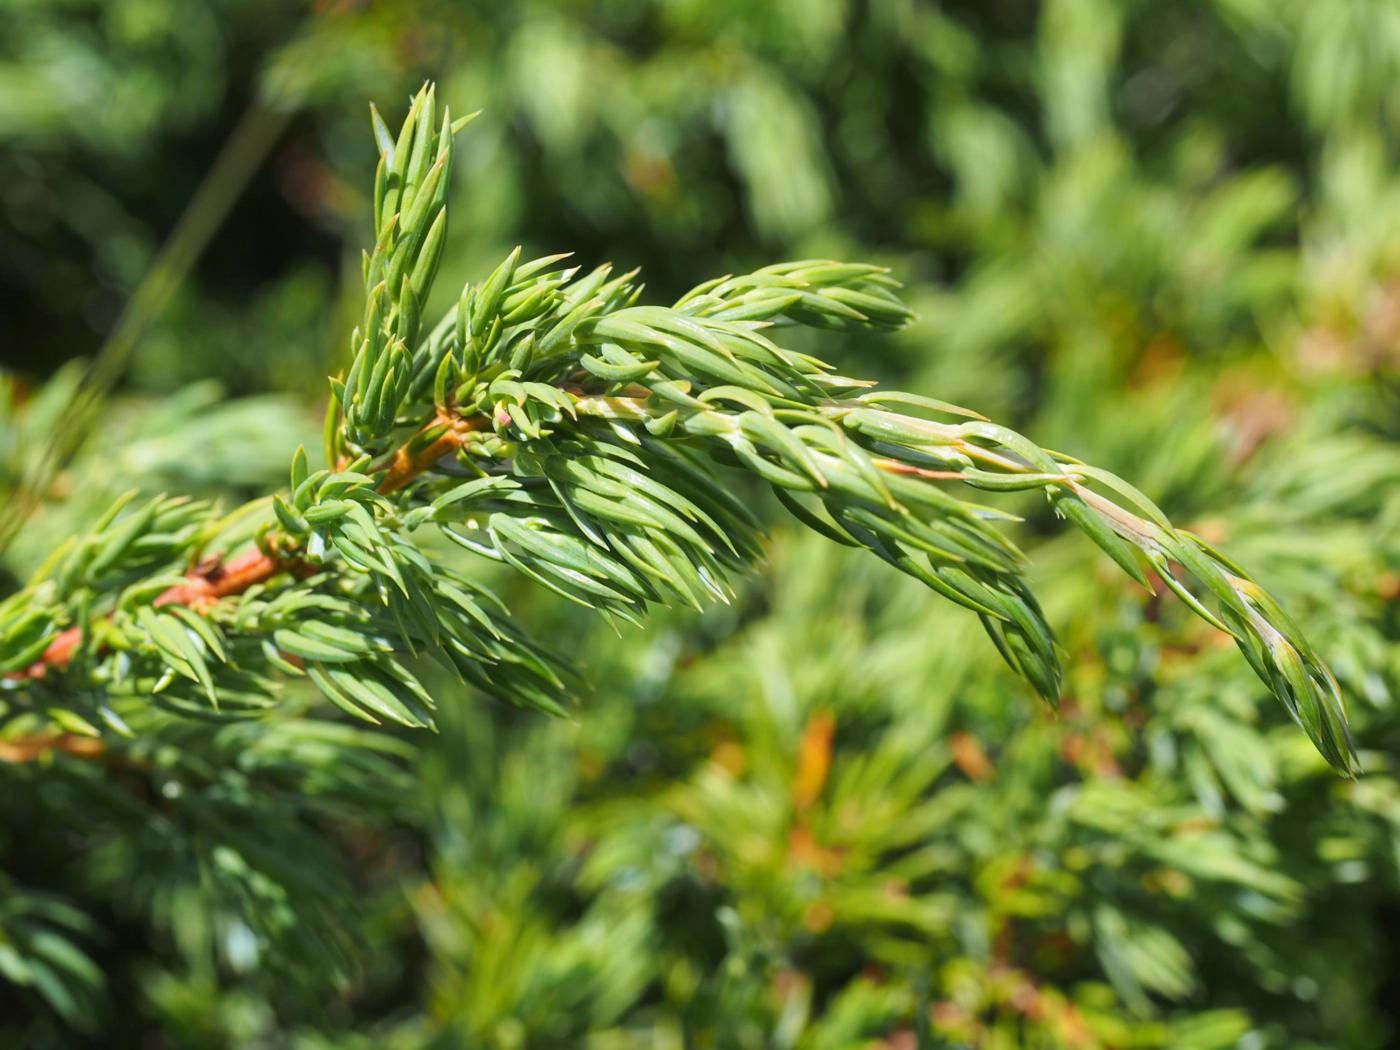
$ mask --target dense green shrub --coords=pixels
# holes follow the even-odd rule
[[[585,665],[594,688],[569,722],[514,712],[432,678],[440,735],[367,733],[297,689],[259,720],[210,725],[148,711],[131,740],[106,735],[97,762],[74,735],[31,756],[35,726],[8,722],[5,803],[2,940],[14,1038],[64,1044],[75,1025],[168,1045],[716,1045],[943,1045],[1385,1046],[1400,792],[1392,776],[1400,519],[1395,363],[1394,27],[1383,4],[946,6],[810,3],[606,5],[586,17],[561,4],[328,10],[267,62],[263,97],[306,113],[274,163],[292,200],[354,244],[374,204],[356,187],[369,163],[354,97],[440,69],[452,104],[488,108],[464,140],[438,314],[520,234],[540,250],[579,246],[579,262],[643,263],[667,302],[699,272],[750,271],[773,253],[876,255],[909,277],[918,320],[892,339],[812,343],[843,366],[977,408],[1133,479],[1172,515],[1264,575],[1338,672],[1367,774],[1354,783],[1333,778],[1217,631],[1112,575],[1033,500],[1017,500],[1042,602],[1068,653],[1060,716],[1037,710],[962,613],[883,567],[775,526],[768,571],[704,614],[661,613],[619,635],[477,562],[529,631]],[[233,329],[220,267],[196,269],[133,357],[134,388],[112,401],[4,554],[14,586],[124,489],[221,495],[228,506],[283,482],[286,451],[319,429],[292,401],[216,402],[197,389],[153,412],[140,391],[214,373],[244,389],[305,388],[304,377],[344,367],[332,269],[297,255],[298,276],[247,286],[256,308]],[[15,384],[4,421],[4,478],[32,478],[31,461],[69,421],[67,372],[34,394]],[[64,131],[34,160],[62,214],[92,145]],[[39,253],[25,264],[71,302],[87,279]],[[156,121],[110,140],[148,162],[171,131]],[[153,112],[215,104],[155,79]],[[253,33],[225,14],[207,55]],[[177,5],[145,2],[146,24],[178,26]],[[65,15],[52,32],[81,42],[90,31]],[[170,204],[131,221],[162,229]],[[9,159],[33,148],[6,126]],[[44,51],[6,59],[43,70]],[[754,499],[765,524],[784,511]]]

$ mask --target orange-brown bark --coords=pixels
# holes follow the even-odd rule
[[[182,605],[203,613],[214,601],[242,593],[258,583],[262,583],[289,566],[288,562],[261,550],[251,550],[226,561],[219,558],[205,559],[186,574],[186,581],[162,592],[152,603],[154,607]],[[414,454],[410,454],[407,444],[396,451],[377,489],[386,494],[400,490],[444,456],[461,447],[465,435],[490,425],[489,418],[480,416],[466,418],[441,414],[428,427],[443,425],[447,428],[436,440]],[[5,675],[10,680],[43,678],[50,669],[62,669],[69,664],[82,641],[82,630],[77,627],[71,627],[57,634],[37,661],[25,670]]]

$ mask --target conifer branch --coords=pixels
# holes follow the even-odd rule
[[[1275,602],[1220,550],[1172,524],[1148,498],[1120,478],[1039,445],[962,407],[842,375],[821,359],[783,347],[777,337],[791,327],[897,330],[911,318],[884,268],[824,260],[794,261],[704,283],[668,307],[642,304],[634,275],[564,266],[565,255],[522,262],[517,248],[424,334],[421,316],[445,245],[454,135],[465,122],[438,115],[433,87],[424,86],[396,137],[372,109],[380,156],[374,191],[375,247],[363,257],[366,305],[347,374],[333,380],[323,469],[312,472],[302,449],[251,550],[228,561],[202,561],[207,544],[230,527],[205,505],[164,499],[117,509],[58,554],[30,587],[0,606],[6,685],[76,725],[122,727],[111,697],[145,697],[192,714],[246,715],[269,705],[279,677],[306,676],[333,702],[362,719],[431,726],[433,699],[409,666],[414,654],[432,656],[463,680],[512,702],[558,712],[567,703],[570,668],[527,639],[496,600],[414,537],[426,528],[605,615],[638,623],[648,605],[730,600],[729,578],[759,556],[763,528],[729,486],[733,470],[764,482],[798,520],[835,542],[867,550],[978,616],[1006,662],[1053,704],[1063,678],[1054,637],[1022,575],[1026,558],[996,526],[1011,514],[961,498],[957,490],[1037,491],[1141,585],[1157,577],[1205,621],[1234,639],[1251,665],[1337,770],[1355,769],[1340,693],[1330,671]]]

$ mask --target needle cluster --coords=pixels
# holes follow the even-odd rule
[[[894,279],[881,267],[824,260],[793,261],[703,283],[669,306],[646,304],[635,274],[570,266],[566,255],[522,261],[518,248],[430,325],[422,318],[446,241],[454,135],[466,122],[438,112],[432,85],[423,87],[396,135],[373,113],[379,156],[374,195],[376,244],[364,257],[366,304],[347,373],[332,380],[322,470],[297,449],[287,491],[228,516],[203,503],[167,498],[116,508],[57,552],[32,583],[0,606],[0,669],[6,690],[79,731],[123,730],[122,704],[150,701],[194,715],[251,713],[274,704],[280,679],[307,676],[329,700],[366,721],[432,726],[434,699],[413,671],[417,656],[433,657],[461,679],[511,703],[558,712],[569,702],[574,668],[531,640],[436,537],[512,567],[562,597],[634,623],[652,603],[696,606],[730,598],[730,579],[760,556],[763,526],[736,492],[737,475],[765,484],[795,517],[833,542],[864,549],[977,615],[1006,662],[1053,705],[1063,679],[1054,636],[1024,578],[1026,559],[1000,528],[1010,514],[966,497],[977,492],[1036,491],[1136,581],[1170,589],[1206,622],[1233,638],[1253,668],[1338,771],[1355,770],[1342,704],[1333,675],[1276,602],[1221,550],[1174,525],[1133,485],[955,405],[843,375],[826,361],[783,345],[791,329],[897,329],[910,320]]]

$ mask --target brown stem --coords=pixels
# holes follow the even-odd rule
[[[468,434],[489,427],[491,422],[486,416],[472,416],[464,417],[445,412],[440,412],[419,433],[441,426],[446,428],[434,441],[415,452],[410,452],[413,442],[408,440],[395,453],[389,464],[389,470],[379,484],[379,490],[386,495],[400,490],[444,456],[459,449]]]
[[[14,764],[35,761],[55,751],[62,752],[77,758],[92,759],[100,757],[104,750],[103,743],[95,738],[65,733],[39,733],[0,740],[0,762]]]
[[[880,457],[873,460],[874,465],[879,469],[887,473],[903,476],[916,477],[928,480],[962,480],[963,476],[960,472],[927,469],[893,459]]]
[[[202,611],[211,603],[220,598],[242,593],[257,583],[265,582],[284,567],[282,561],[256,548],[228,561],[212,559],[197,566],[187,576],[187,582],[168,589],[154,600],[153,606],[184,605]]]
[[[389,494],[400,490],[444,456],[460,448],[467,434],[484,429],[491,424],[489,418],[484,416],[462,417],[440,411],[423,431],[441,426],[446,428],[440,436],[415,454],[410,452],[410,442],[399,448],[392,458],[387,472],[377,488],[380,493]]]
[[[220,558],[206,559],[187,573],[185,582],[168,588],[153,601],[153,606],[182,605],[203,613],[217,600],[242,593],[257,584],[264,582],[289,566],[289,562],[256,548],[226,561]],[[467,434],[489,427],[490,419],[484,416],[462,417],[440,412],[424,430],[439,426],[447,427],[440,436],[414,455],[407,444],[397,450],[377,490],[386,494],[400,490],[444,456],[460,448]],[[61,669],[67,667],[83,640],[81,628],[72,626],[56,635],[37,661],[25,670],[5,675],[8,680],[42,679],[50,668]]]
[[[154,600],[153,606],[184,605],[203,613],[216,600],[241,593],[288,567],[288,563],[260,550],[252,550],[226,561],[217,558],[207,559],[186,574],[186,582],[167,589]],[[24,671],[12,673],[4,677],[11,680],[44,678],[50,668],[63,669],[70,663],[83,638],[81,627],[70,627],[57,635],[36,662]]]

